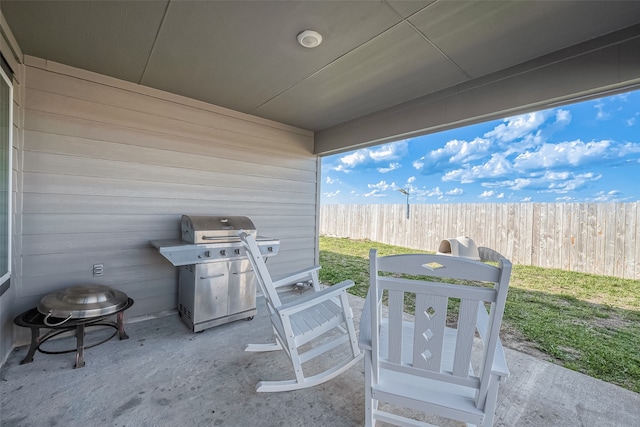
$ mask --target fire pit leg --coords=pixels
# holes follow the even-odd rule
[[[76,330],[76,335],[77,345],[76,358],[74,368],[81,368],[85,366],[84,355],[84,342],[85,328],[84,324],[78,324]]]
[[[127,339],[129,338],[124,329],[124,320],[123,322],[124,315],[124,311],[121,311],[117,313],[117,323],[119,335],[120,340]]]
[[[33,358],[39,346],[40,342],[40,336],[39,327],[30,327],[31,333],[31,342],[29,350],[27,354],[24,359],[20,363],[21,365],[33,362]]]

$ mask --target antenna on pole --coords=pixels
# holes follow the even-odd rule
[[[402,188],[398,189],[398,191],[407,196],[406,197],[406,218],[409,219],[410,217],[410,210],[409,199],[410,193],[409,191]]]

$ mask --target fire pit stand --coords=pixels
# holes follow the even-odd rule
[[[74,368],[80,368],[85,366],[84,353],[85,349],[91,348],[108,341],[118,333],[120,340],[129,338],[124,329],[124,311],[132,306],[135,302],[129,297],[126,304],[115,312],[104,316],[81,318],[67,319],[51,317],[45,322],[46,317],[35,307],[24,312],[14,319],[14,323],[19,326],[30,328],[31,332],[31,340],[30,347],[26,356],[19,364],[32,363],[36,351],[46,354],[60,354],[76,352]],[[49,339],[75,329],[76,348],[59,351],[42,350],[41,346]],[[115,332],[99,342],[86,346],[84,340],[86,327],[104,326],[114,328]],[[40,328],[47,328],[50,330],[40,336]],[[115,313],[116,322],[107,319]]]

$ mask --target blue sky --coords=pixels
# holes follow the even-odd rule
[[[410,191],[410,203],[503,203],[526,202],[628,202],[640,200],[640,90],[627,93],[512,117],[326,157],[322,159],[321,204],[397,204],[406,202],[406,196],[396,190],[402,188]]]

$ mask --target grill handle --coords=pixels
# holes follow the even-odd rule
[[[229,241],[231,240],[236,241],[240,239],[236,238],[231,238],[227,236],[202,236],[201,239],[204,240],[222,240]]]
[[[216,275],[206,276],[201,276],[200,279],[202,280],[213,279],[225,276],[225,274],[214,274]]]

